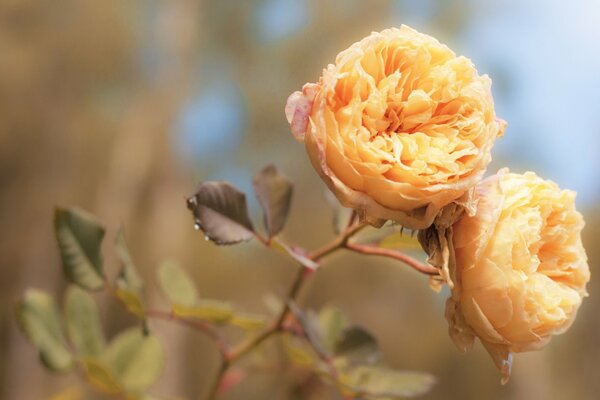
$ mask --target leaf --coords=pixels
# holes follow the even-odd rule
[[[400,232],[396,232],[389,235],[385,237],[379,242],[378,246],[383,248],[404,249],[409,249],[420,250],[421,248],[417,238],[412,235]]]
[[[274,165],[268,165],[257,174],[253,181],[253,187],[257,198],[264,212],[265,225],[270,238],[281,232],[285,224],[290,208],[293,190],[293,185],[290,180],[280,174]]]
[[[315,354],[306,345],[306,344],[297,338],[290,335],[284,335],[283,338],[283,344],[287,354],[290,359],[296,364],[303,366],[312,366],[318,363],[319,361]]]
[[[336,342],[334,348],[334,354],[338,357],[342,357],[352,363],[372,363],[377,361],[381,357],[376,339],[368,332],[362,328],[357,326],[353,326],[343,330],[341,335]]]
[[[23,299],[17,304],[16,311],[17,321],[21,330],[32,344],[37,348],[40,358],[46,367],[54,371],[66,371],[72,366],[73,360],[71,355],[66,347],[64,338],[60,324],[59,314],[53,298],[48,294],[42,291],[33,289],[28,289],[25,293]]]
[[[74,386],[61,390],[61,391],[50,396],[48,400],[85,400],[85,395],[83,391],[80,387]]]
[[[87,379],[91,384],[102,392],[109,395],[114,395],[123,392],[121,385],[112,372],[101,361],[91,358],[89,359],[81,359],[82,368]]]
[[[126,310],[140,318],[143,319],[145,318],[145,309],[141,299],[138,293],[125,289],[117,287],[115,291],[116,296],[126,309]]]
[[[236,312],[232,317],[230,323],[239,327],[246,330],[257,330],[262,328],[266,326],[267,321],[265,317],[261,315],[241,312]]]
[[[299,323],[302,327],[307,339],[320,357],[329,357],[329,353],[323,345],[319,327],[313,312],[305,312],[294,303],[290,303],[289,306],[290,310]]]
[[[202,319],[216,323],[226,323],[234,316],[232,305],[227,302],[216,300],[209,300],[203,299],[198,301],[192,306],[185,306],[178,304],[173,304],[173,311],[177,316],[185,318],[191,317],[194,318]]]
[[[319,265],[315,262],[306,256],[302,254],[299,250],[291,248],[291,247],[277,240],[273,240],[271,243],[273,248],[289,256],[299,263],[303,266],[312,270],[317,269]]]
[[[112,340],[101,357],[103,363],[127,391],[138,391],[147,389],[156,379],[163,367],[164,359],[164,354],[160,343],[155,337],[150,334],[145,334],[140,328],[131,328],[121,333]]]
[[[168,297],[171,303],[174,304],[190,307],[195,305],[198,299],[197,289],[189,276],[179,265],[171,261],[167,261],[162,263],[158,269],[158,277],[160,285],[163,291]]]
[[[102,268],[101,243],[105,233],[104,229],[93,216],[84,211],[73,208],[71,209],[56,208],[54,219],[55,232],[61,256],[64,273],[69,280],[85,289],[95,290],[104,287],[104,278]]]
[[[67,332],[70,340],[79,354],[85,357],[99,356],[105,347],[105,340],[100,321],[96,304],[92,298],[88,293],[76,286],[70,286],[67,290],[65,301],[65,310],[64,310]]]
[[[338,308],[329,306],[322,309],[318,315],[318,322],[321,329],[323,346],[330,352],[333,352],[336,344],[342,333],[347,326],[348,323],[342,311]]]
[[[143,286],[142,280],[138,273],[126,243],[123,229],[120,227],[115,240],[115,246],[117,254],[122,264],[122,268],[117,279],[117,284],[118,286],[131,292],[135,292],[139,294]]]
[[[222,182],[208,181],[201,184],[195,195],[187,199],[187,206],[194,216],[196,227],[204,231],[206,237],[219,245],[228,245],[250,240],[254,235],[253,227],[248,215],[245,194],[240,191],[228,182]]]
[[[429,391],[435,382],[435,378],[431,374],[416,372],[399,371],[377,366],[366,366],[362,365],[348,368],[340,374],[340,381],[344,387],[354,393],[355,397],[375,399],[395,399],[418,396]]]

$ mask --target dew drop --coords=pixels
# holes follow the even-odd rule
[[[200,225],[196,223],[195,225],[194,223],[194,228],[195,230],[199,230],[201,229]]]
[[[204,237],[205,241],[209,241],[210,239],[208,235],[205,235]]]

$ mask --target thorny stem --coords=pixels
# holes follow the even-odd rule
[[[172,321],[176,322],[202,332],[214,342],[218,349],[222,357],[227,355],[229,350],[226,343],[213,328],[211,325],[203,321],[181,318],[171,312],[156,310],[146,310],[145,313],[146,317],[151,318]]]

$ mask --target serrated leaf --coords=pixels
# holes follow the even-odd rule
[[[195,318],[202,319],[216,323],[226,323],[231,320],[234,314],[232,305],[227,302],[216,300],[211,300],[204,299],[200,300],[197,300],[195,304],[191,306],[186,306],[179,304],[173,304],[173,312],[178,316],[184,318]]]
[[[291,247],[277,240],[272,240],[271,244],[273,248],[292,258],[303,266],[312,270],[317,269],[319,265],[298,250]]]
[[[293,185],[290,180],[280,174],[274,165],[268,165],[257,174],[253,181],[253,186],[255,194],[263,210],[266,229],[270,237],[277,235],[284,227],[290,208],[293,189]]]
[[[257,330],[262,328],[266,326],[267,321],[265,317],[261,315],[241,312],[235,312],[230,321],[231,324],[239,327],[246,330]]]
[[[88,293],[76,286],[70,286],[67,290],[65,297],[64,312],[68,336],[71,342],[80,355],[86,357],[92,357],[99,356],[105,347],[105,338],[100,321],[96,304],[92,298]]]
[[[418,240],[415,236],[405,233],[396,232],[389,235],[385,237],[379,242],[378,247],[386,248],[401,249],[409,249],[420,250],[421,248]]]
[[[163,367],[164,359],[164,355],[162,347],[160,343],[155,337],[148,333],[146,335],[140,328],[131,328],[121,333],[112,340],[101,357],[101,360],[108,368],[114,376],[121,384],[126,391],[139,391],[147,389],[156,379]]]
[[[145,309],[143,304],[141,298],[138,293],[121,288],[117,287],[115,293],[118,299],[123,305],[126,309],[126,310],[140,318],[143,319],[145,318]]]
[[[198,295],[197,290],[193,282],[187,273],[177,264],[170,261],[168,261],[161,264],[158,269],[158,277],[160,285],[163,291],[167,296],[172,304],[182,306],[191,307],[195,305],[198,299]]]
[[[329,352],[333,352],[337,341],[338,341],[348,324],[346,317],[339,308],[328,306],[319,311],[317,319],[320,327],[323,345]]]
[[[110,395],[114,395],[123,392],[123,388],[112,372],[105,364],[98,360],[92,358],[88,359],[82,359],[81,362],[82,368],[87,379],[92,385],[103,393]]]
[[[204,232],[207,238],[219,245],[225,245],[234,244],[252,239],[254,234],[253,226],[248,216],[245,194],[240,191],[228,182],[218,181],[208,181],[201,184],[195,195],[187,199],[187,207],[193,214],[196,226]]]
[[[51,370],[60,372],[68,370],[72,366],[73,362],[72,356],[66,347],[64,337],[62,332],[59,314],[54,299],[50,295],[42,291],[33,289],[28,289],[25,293],[23,299],[17,304],[16,311],[17,322],[22,331],[33,345],[37,348],[40,358],[46,367]]]
[[[139,293],[143,286],[142,280],[138,273],[126,243],[123,229],[120,227],[115,240],[115,248],[118,256],[122,264],[122,268],[117,279],[117,286],[131,292]]]
[[[338,357],[342,357],[352,363],[375,363],[380,357],[380,353],[376,339],[366,330],[357,326],[353,326],[343,330],[342,334],[338,338],[334,346],[334,354]]]
[[[429,374],[417,372],[398,371],[378,366],[361,366],[347,367],[340,375],[340,381],[344,387],[354,393],[356,397],[375,399],[397,399],[421,395],[429,391],[435,382],[435,378]]]
[[[104,229],[92,215],[82,210],[74,208],[68,209],[56,208],[54,218],[55,233],[59,248],[64,272],[69,280],[85,289],[95,290],[103,287],[104,281],[102,266],[101,244],[105,233]]]

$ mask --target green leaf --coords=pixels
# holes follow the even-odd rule
[[[264,328],[266,325],[267,321],[265,317],[261,315],[242,312],[235,312],[230,321],[231,324],[239,327],[245,330],[256,330]]]
[[[185,271],[175,263],[170,261],[162,263],[158,270],[158,277],[160,285],[163,291],[168,297],[171,303],[182,306],[191,307],[195,305],[198,299],[197,289],[191,279]]]
[[[102,268],[101,243],[105,233],[104,229],[93,216],[84,211],[73,208],[71,209],[56,208],[54,220],[55,233],[59,247],[64,272],[69,280],[85,289],[93,290],[102,288],[104,284],[104,278]]]
[[[196,227],[204,231],[206,237],[219,245],[228,245],[250,240],[254,235],[253,227],[248,215],[245,194],[240,191],[228,182],[219,182],[209,181],[201,184],[195,195],[187,199],[187,205],[194,217]]]
[[[101,357],[102,362],[119,382],[126,391],[139,391],[147,389],[156,379],[163,367],[164,359],[164,354],[160,343],[155,337],[150,334],[145,334],[140,328],[131,328],[121,333],[112,340]]]
[[[66,347],[57,308],[53,298],[48,294],[42,291],[33,289],[28,289],[25,293],[23,299],[17,304],[16,311],[17,321],[22,331],[33,345],[37,348],[40,358],[46,367],[54,371],[66,371],[72,366],[73,362],[72,356]]]
[[[105,340],[100,321],[96,304],[92,298],[88,293],[76,286],[70,286],[67,290],[65,301],[65,310],[64,310],[67,332],[70,340],[80,355],[87,357],[99,356],[105,347]]]
[[[173,304],[173,312],[178,316],[184,318],[196,318],[222,324],[230,321],[234,314],[232,304],[223,301],[202,299],[197,301],[193,306],[185,306],[178,304]]]
[[[83,391],[80,387],[76,386],[72,386],[64,389],[59,392],[52,395],[47,400],[85,400],[85,395]]]
[[[321,333],[323,345],[329,352],[333,352],[336,344],[348,324],[346,317],[339,308],[328,306],[320,310],[317,317]]]
[[[341,335],[336,342],[334,348],[334,354],[338,357],[342,357],[352,363],[374,363],[381,357],[376,339],[368,332],[362,328],[357,326],[353,326],[343,330]]]
[[[294,303],[289,303],[290,310],[303,329],[307,339],[319,356],[323,357],[325,356],[329,357],[330,354],[323,344],[322,341],[320,329],[316,316],[311,312],[306,312],[301,309]]]
[[[290,335],[284,335],[283,338],[283,344],[287,354],[291,361],[298,365],[305,366],[313,366],[319,363],[319,360],[313,351],[309,348],[306,345],[303,341],[297,338]]]
[[[354,393],[355,397],[374,399],[397,399],[421,395],[429,391],[435,382],[435,378],[429,374],[417,372],[398,371],[376,366],[363,366],[347,367],[340,375],[340,381],[344,387]]]
[[[103,393],[110,395],[115,395],[123,392],[123,389],[120,383],[106,365],[100,361],[92,358],[88,359],[82,359],[81,362],[82,368],[87,379],[92,385]]]
[[[270,238],[277,235],[284,227],[290,208],[292,196],[293,188],[291,181],[279,173],[274,165],[268,165],[257,174],[253,181],[253,186],[255,194],[264,212],[265,225]]]
[[[413,250],[420,250],[421,248],[417,238],[412,235],[401,232],[397,232],[389,235],[385,237],[379,242],[378,246],[384,248],[402,249]]]
[[[141,299],[138,293],[121,288],[117,287],[115,293],[118,299],[123,305],[126,309],[126,310],[140,318],[143,319],[145,318],[145,309]]]
[[[317,269],[319,265],[305,255],[300,252],[300,250],[293,248],[277,240],[273,240],[271,243],[273,248],[289,256],[299,263],[303,266],[312,270]]]
[[[130,292],[134,292],[139,294],[143,286],[142,280],[138,273],[126,243],[123,229],[121,227],[117,233],[115,242],[115,246],[117,254],[122,264],[122,268],[117,279],[117,285],[121,288],[125,289]]]

